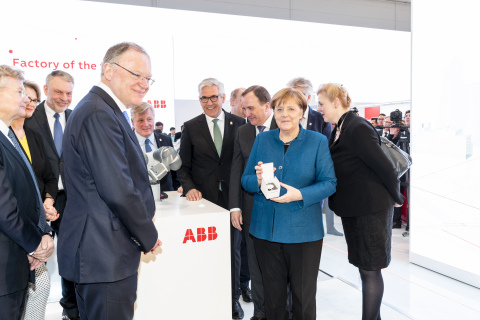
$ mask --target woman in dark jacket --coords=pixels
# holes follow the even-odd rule
[[[20,118],[12,123],[11,127],[25,154],[30,163],[35,174],[38,186],[45,210],[47,220],[54,221],[59,217],[56,210],[53,205],[58,191],[58,181],[53,172],[50,164],[46,156],[41,138],[38,134],[31,130],[24,127],[24,122],[25,118]],[[50,278],[45,264],[43,264],[35,270],[35,284],[30,284],[28,290],[26,303],[22,319],[26,320],[45,319],[45,314],[46,306],[50,290]],[[34,82],[24,81],[25,91],[30,101],[26,107],[26,118],[31,117],[37,105],[40,101],[40,91],[38,86]]]
[[[325,121],[335,123],[337,129],[332,133],[329,145],[337,180],[336,193],[329,197],[329,206],[337,215],[341,217],[348,249],[348,258],[350,263],[359,268],[360,275],[362,280],[362,320],[380,320],[380,309],[383,293],[383,281],[381,270],[389,265],[391,258],[391,243],[393,207],[403,203],[404,199],[399,190],[399,181],[393,166],[383,152],[380,146],[380,138],[372,125],[362,118],[349,111],[351,100],[345,88],[341,85],[329,83],[321,86],[317,92],[319,103],[323,108]]]

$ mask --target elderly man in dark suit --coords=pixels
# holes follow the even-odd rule
[[[58,181],[58,192],[56,197],[54,206],[57,211],[59,218],[51,223],[53,230],[58,234],[60,224],[62,220],[67,198],[64,188],[65,182],[64,175],[63,152],[62,147],[63,133],[69,116],[72,110],[68,109],[72,101],[74,84],[74,80],[72,76],[66,72],[59,70],[55,70],[46,77],[46,83],[44,86],[44,91],[46,95],[46,100],[39,104],[32,117],[25,120],[25,127],[34,131],[40,136],[45,149],[45,153],[52,168],[54,174]],[[62,318],[66,320],[80,319],[76,300],[74,284],[66,279],[62,278],[62,297],[60,300],[63,310]]]
[[[233,142],[238,128],[245,123],[244,119],[224,111],[221,106],[225,101],[224,85],[216,79],[208,78],[199,83],[199,100],[203,109],[204,113],[184,123],[181,141],[180,154],[182,161],[182,166],[178,173],[179,179],[188,200],[193,201],[203,198],[228,210],[230,173],[233,151]],[[242,319],[244,314],[239,302],[240,250],[241,236],[236,228],[231,227],[232,259],[232,319]]]
[[[140,104],[152,83],[150,58],[143,48],[133,43],[120,43],[108,49],[103,60],[101,82],[82,99],[70,116],[63,140],[66,186],[69,198],[65,211],[58,242],[59,275],[75,283],[78,306],[82,319],[133,319],[137,286],[137,273],[141,252],[153,251],[161,244],[152,219],[156,210],[144,158],[136,136],[131,127],[127,109]]]
[[[132,107],[130,115],[132,119],[132,124],[141,148],[144,153],[152,152],[164,146],[173,148],[172,140],[165,134],[155,132],[154,129],[155,118],[153,106],[145,102],[144,101],[141,105]],[[160,180],[160,187],[162,192],[167,191],[174,191],[172,173],[168,172],[169,173]]]
[[[46,222],[45,212],[36,181],[34,173],[13,132],[9,127],[15,120],[25,116],[25,110],[28,99],[23,86],[23,73],[3,64],[0,68],[0,205],[0,254],[0,301],[1,318],[7,320],[20,319],[23,310],[28,281],[35,282],[35,276],[32,271],[46,261],[53,254],[54,245],[50,234],[52,230]]]
[[[278,128],[270,106],[271,96],[263,86],[255,85],[246,89],[242,94],[242,107],[249,122],[241,127],[237,132],[234,144],[234,152],[231,171],[229,205],[231,209],[231,217],[232,225],[239,230],[245,233],[245,238],[247,249],[247,254],[251,280],[252,295],[254,306],[254,313],[251,320],[258,320],[266,318],[262,279],[252,239],[249,233],[250,227],[250,222],[253,205],[253,195],[242,188],[241,183],[241,179],[257,134],[266,131]]]

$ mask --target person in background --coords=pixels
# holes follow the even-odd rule
[[[329,206],[335,213],[341,217],[348,249],[348,256],[349,262],[358,268],[362,282],[362,320],[380,320],[380,308],[382,300],[384,287],[381,270],[389,265],[391,258],[391,243],[393,207],[402,204],[404,199],[399,190],[399,182],[395,169],[382,150],[379,136],[369,122],[349,111],[351,100],[346,89],[341,85],[329,83],[320,86],[317,92],[319,102],[324,108],[326,120],[338,125],[330,140],[330,150],[337,178],[337,188],[335,193],[329,197]]]
[[[26,112],[25,116],[14,121],[11,126],[17,140],[21,147],[23,152],[28,159],[34,172],[46,215],[47,221],[55,221],[59,216],[54,206],[54,199],[56,198],[58,190],[58,182],[53,172],[45,152],[41,137],[30,129],[24,127],[25,119],[31,117],[41,99],[41,93],[37,84],[29,81],[24,81],[25,92],[28,96],[29,102],[26,106]],[[23,316],[24,320],[44,319],[45,315],[46,307],[50,291],[50,277],[46,266],[43,262],[35,271],[35,283],[29,283],[29,288],[27,294],[27,298]]]
[[[155,129],[154,131],[158,133],[163,133],[163,123],[159,121],[155,123]]]
[[[386,116],[384,120],[384,127],[385,127],[382,131],[380,128],[379,134],[384,137],[386,138],[388,137],[390,133],[390,129],[389,127],[393,124],[391,120],[390,122],[390,116]]]
[[[242,94],[245,90],[245,88],[237,88],[231,92],[230,103],[231,109],[231,113],[235,115],[245,119],[246,117],[245,113],[242,107]]]
[[[250,229],[262,275],[267,319],[286,320],[290,317],[287,308],[287,285],[290,284],[293,300],[292,307],[293,319],[316,319],[316,293],[318,273],[324,234],[321,201],[335,192],[336,179],[326,137],[320,133],[305,129],[299,124],[308,107],[306,98],[299,91],[289,88],[284,88],[275,94],[271,103],[278,128],[257,135],[241,180],[243,188],[254,195],[254,201]],[[280,197],[267,199],[260,189],[263,177],[262,163],[272,163],[276,169],[275,175],[280,182]]]
[[[171,127],[170,130],[170,134],[168,135],[170,138],[172,142],[172,145],[175,140],[175,132],[176,134],[175,130],[176,131],[175,127]]]

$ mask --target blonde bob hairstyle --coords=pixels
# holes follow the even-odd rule
[[[337,97],[343,109],[349,109],[352,101],[345,87],[342,85],[334,83],[329,83],[325,84],[321,84],[317,91],[317,96],[321,94],[325,96],[332,103]]]
[[[302,93],[298,91],[291,88],[284,88],[277,92],[273,97],[271,102],[271,106],[274,111],[277,106],[284,105],[291,105],[293,104],[299,106],[302,110],[303,114],[307,109],[308,107],[306,99]]]

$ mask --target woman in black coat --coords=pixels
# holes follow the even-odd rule
[[[329,206],[337,215],[341,217],[348,249],[349,262],[359,268],[362,284],[362,320],[380,320],[380,309],[383,293],[383,281],[381,270],[389,265],[391,258],[391,242],[393,210],[394,206],[401,206],[404,200],[399,189],[399,182],[395,169],[383,152],[378,134],[369,122],[349,111],[351,100],[345,88],[341,85],[329,83],[321,86],[317,92],[319,103],[323,108],[325,121],[336,124],[336,130],[332,133],[330,141],[330,150],[337,179],[336,193],[329,197]]]
[[[25,118],[20,118],[12,123],[11,127],[24,153],[29,160],[36,177],[37,183],[45,210],[47,220],[54,221],[59,217],[56,210],[53,205],[58,192],[58,181],[53,172],[49,161],[47,158],[41,138],[38,134],[24,126],[24,122]],[[43,264],[35,270],[35,284],[30,284],[27,295],[24,311],[22,319],[27,320],[45,319],[46,306],[50,290],[50,278],[45,264]],[[37,105],[40,101],[40,91],[38,86],[34,82],[24,81],[25,92],[30,100],[26,107],[26,118],[31,117]]]

